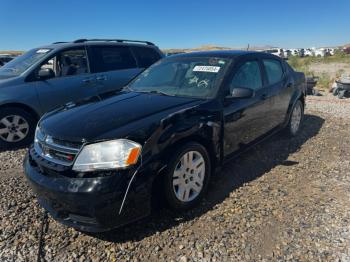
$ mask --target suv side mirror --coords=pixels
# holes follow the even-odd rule
[[[56,77],[55,76],[55,74],[53,70],[49,68],[44,68],[40,69],[38,73],[38,77],[42,80],[46,80],[52,78]]]
[[[231,98],[250,98],[254,97],[255,93],[256,92],[252,89],[243,87],[235,87],[234,89],[233,87],[232,93],[230,95]]]

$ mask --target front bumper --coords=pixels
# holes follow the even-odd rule
[[[61,223],[78,229],[83,231],[94,232],[98,232],[107,231],[143,217],[149,214],[150,210],[149,192],[146,182],[137,178],[137,174],[133,180],[132,179],[135,170],[123,171],[123,173],[116,172],[112,175],[104,177],[84,178],[76,178],[46,173],[40,167],[30,154],[27,154],[24,163],[25,174],[41,206],[49,212],[53,218]],[[125,201],[121,210],[121,208],[125,196]],[[127,191],[130,182],[129,192]]]

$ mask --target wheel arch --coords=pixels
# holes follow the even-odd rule
[[[0,111],[3,108],[12,108],[10,107],[18,108],[22,109],[29,113],[34,117],[37,122],[40,118],[39,114],[31,107],[25,104],[19,103],[8,103],[0,105]]]
[[[302,102],[303,108],[304,109],[305,109],[305,105],[306,101],[305,100],[305,94],[302,92],[295,92],[294,95],[293,95],[288,108],[284,124],[283,125],[284,127],[288,125],[289,119],[290,119],[292,110],[296,102],[300,100]]]
[[[210,161],[211,167],[211,175],[215,172],[216,167],[220,166],[220,158],[216,155],[215,151],[215,147],[213,143],[209,139],[205,139],[204,137],[197,134],[194,134],[187,137],[180,139],[168,146],[165,150],[162,158],[162,162],[166,164],[166,160],[170,158],[173,151],[181,146],[192,142],[197,143],[201,145],[205,148],[208,153]],[[163,166],[166,168],[162,168],[154,178],[152,182],[151,195],[151,199],[152,207],[157,206],[161,203],[163,205],[164,198],[161,190],[159,190],[162,184],[164,178],[163,174],[167,171],[166,165]]]

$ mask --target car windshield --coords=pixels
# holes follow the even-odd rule
[[[47,55],[52,49],[42,48],[38,49],[35,49],[31,50],[16,58],[6,64],[2,67],[0,69],[0,76],[17,76],[21,74],[27,70],[30,67],[37,62],[43,57]]]
[[[140,92],[160,93],[165,95],[174,96],[180,96],[202,98],[210,98],[216,95],[220,83],[231,60],[211,57],[174,57],[161,60],[147,69],[128,85],[128,88],[133,91]]]

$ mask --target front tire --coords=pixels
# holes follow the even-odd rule
[[[36,122],[35,117],[31,114],[24,110],[20,108],[12,107],[0,108],[0,149],[13,149],[25,146],[31,143],[34,135]]]
[[[288,135],[293,137],[297,135],[299,133],[300,129],[304,116],[304,108],[302,103],[299,99],[295,104],[292,110],[286,130]]]
[[[211,167],[209,155],[206,149],[202,145],[192,142],[182,146],[176,151],[171,159],[170,159],[167,171],[165,175],[164,184],[164,192],[168,205],[175,210],[187,210],[192,208],[198,204],[206,192],[211,173]]]

